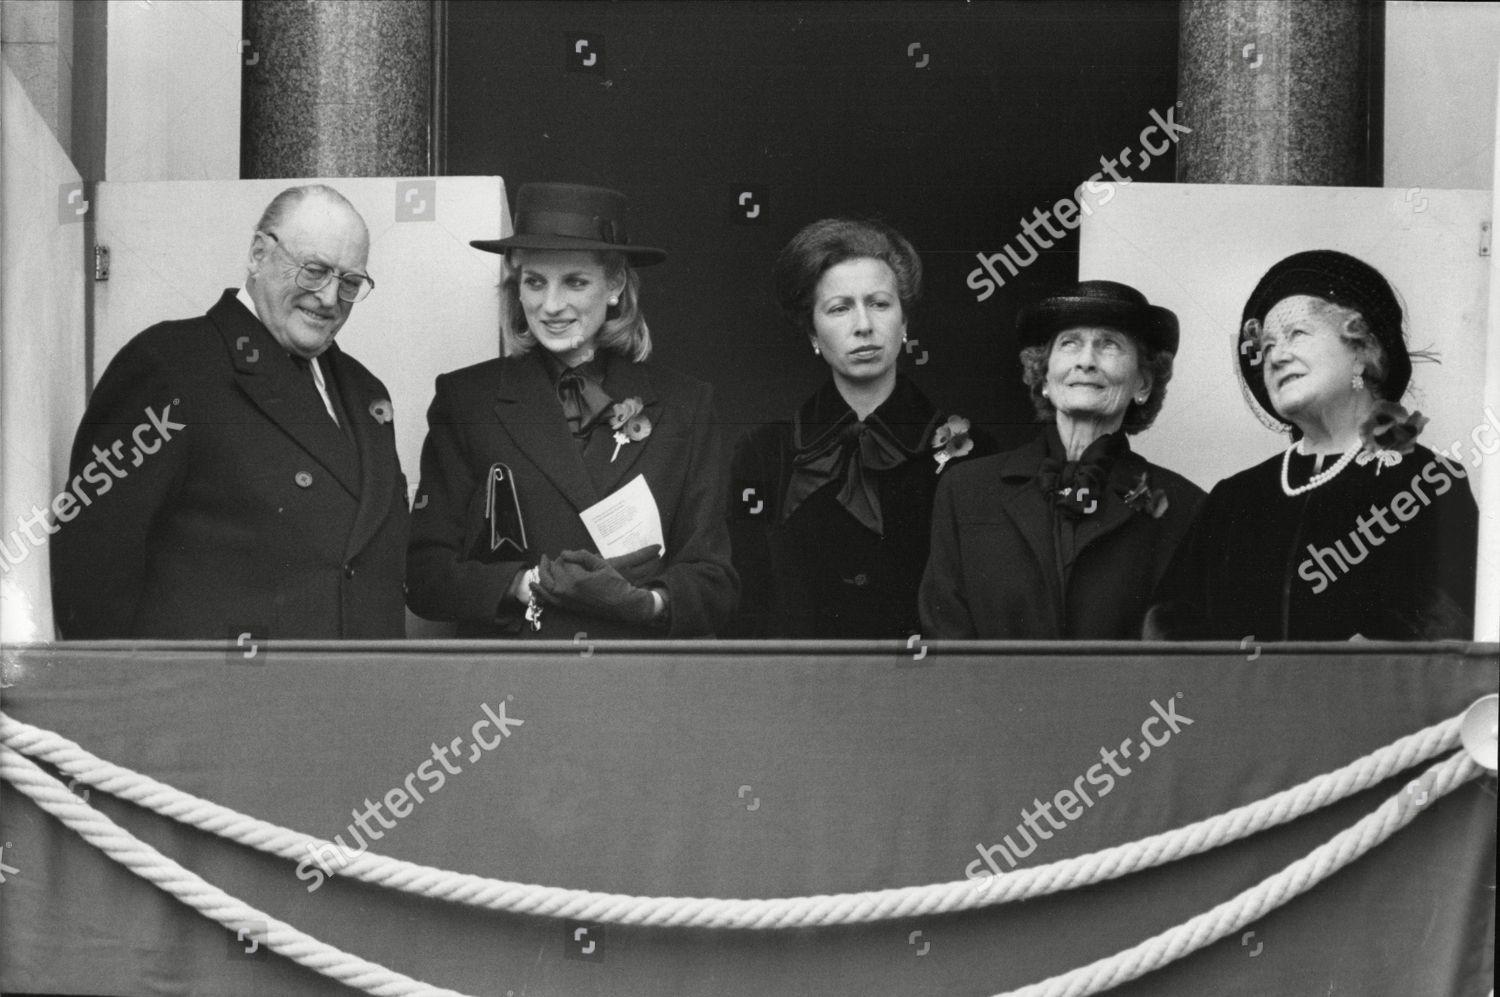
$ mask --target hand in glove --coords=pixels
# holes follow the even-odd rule
[[[639,586],[657,575],[661,567],[660,555],[661,545],[652,545],[608,559],[602,559],[591,551],[563,551],[560,557],[574,561],[595,570],[604,565],[612,567],[631,584]]]
[[[592,552],[578,550],[562,552],[557,558],[542,557],[539,566],[538,592],[544,602],[623,623],[641,625],[650,624],[655,617],[657,601],[649,590],[637,586],[634,582],[646,580],[654,573],[659,561],[659,547],[652,546],[607,560]]]

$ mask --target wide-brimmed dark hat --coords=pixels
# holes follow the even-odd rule
[[[1275,263],[1263,276],[1245,304],[1241,319],[1241,336],[1236,345],[1240,372],[1246,388],[1263,413],[1255,413],[1287,427],[1293,424],[1279,415],[1271,404],[1261,368],[1262,352],[1258,338],[1253,343],[1246,339],[1249,320],[1263,325],[1266,315],[1283,299],[1304,294],[1358,311],[1385,353],[1386,375],[1378,390],[1387,400],[1400,401],[1409,384],[1412,371],[1410,355],[1405,340],[1402,308],[1388,280],[1370,265],[1350,255],[1332,249],[1300,252]]]
[[[610,251],[623,253],[635,266],[648,266],[663,261],[667,254],[661,249],[630,244],[624,223],[626,199],[622,193],[609,189],[584,185],[553,183],[529,183],[521,186],[517,192],[514,216],[514,234],[504,239],[470,241],[470,245],[484,251],[502,254],[512,249],[528,249],[574,251]]]
[[[1102,326],[1117,329],[1134,337],[1152,349],[1176,353],[1179,343],[1179,327],[1175,313],[1163,307],[1151,305],[1143,294],[1134,288],[1114,281],[1092,280],[1078,283],[1023,309],[1018,316],[1017,325],[1021,347],[1046,345],[1060,330],[1081,326]]]

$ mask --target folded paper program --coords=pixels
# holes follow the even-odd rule
[[[643,474],[638,474],[628,483],[609,496],[582,511],[580,515],[600,554],[606,558],[615,557],[655,545],[662,546],[661,557],[667,555],[659,511],[653,494]]]

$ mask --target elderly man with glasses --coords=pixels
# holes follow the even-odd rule
[[[191,638],[235,641],[249,658],[268,638],[398,638],[404,636],[403,572],[408,528],[407,489],[396,454],[390,395],[381,382],[333,341],[353,309],[375,286],[365,268],[370,240],[364,221],[344,197],[330,187],[316,185],[287,189],[269,204],[251,239],[245,286],[227,290],[204,317],[160,323],[138,335],[119,352],[99,381],[74,442],[67,489],[55,504],[50,540],[54,611],[60,638]]]

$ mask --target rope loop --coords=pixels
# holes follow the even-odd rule
[[[978,879],[846,894],[766,899],[642,897],[518,883],[449,871],[365,852],[339,871],[341,875],[408,893],[497,911],[625,925],[761,930],[854,924],[979,908],[1087,886],[1216,848],[1324,807],[1452,750],[1459,743],[1461,715],[1400,739],[1345,766],[1268,797],[1196,823],[1085,855]],[[231,897],[131,835],[35,763],[40,759],[79,781],[183,823],[284,859],[298,860],[328,842],[220,806],[94,756],[58,733],[25,724],[0,711],[0,776],[113,859],[231,931],[252,921],[265,923],[265,946],[328,977],[383,997],[421,994],[460,997],[331,947]],[[1316,885],[1409,823],[1425,805],[1451,792],[1483,771],[1462,751],[1437,764],[1360,821],[1277,874],[1211,910],[1120,953],[999,997],[1081,997],[1113,988],[1221,939]]]

